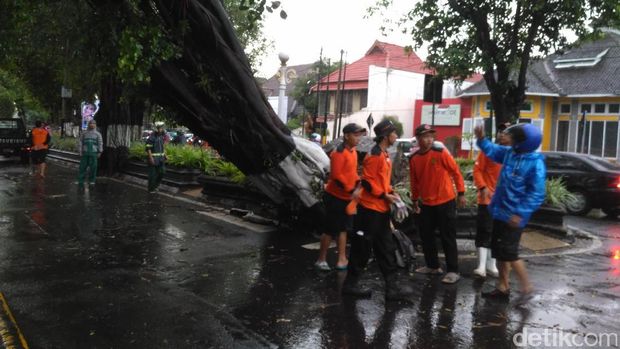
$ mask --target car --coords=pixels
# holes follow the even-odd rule
[[[398,138],[394,144],[394,148],[396,151],[400,148],[399,147],[403,149],[403,154],[408,158],[411,154],[419,149],[416,138],[412,137],[412,138]]]
[[[563,178],[568,189],[576,198],[565,206],[568,213],[578,215],[585,215],[593,208],[600,208],[607,216],[616,217],[620,212],[620,165],[603,158],[579,153],[557,152],[543,152],[547,169],[547,178]]]
[[[142,132],[141,139],[142,141],[146,142],[146,141],[153,132],[152,130],[145,130]]]
[[[18,118],[0,118],[0,154],[6,156],[21,156],[22,161],[26,161],[29,153],[29,146],[30,144],[28,131],[25,126],[22,119]]]

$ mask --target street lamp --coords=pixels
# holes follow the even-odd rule
[[[278,100],[278,116],[285,124],[287,121],[287,107],[288,103],[285,99],[286,86],[287,82],[286,80],[287,70],[286,62],[289,60],[289,56],[281,51],[278,56],[281,63],[280,72],[279,71],[280,79],[279,91]]]

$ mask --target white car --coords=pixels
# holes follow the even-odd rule
[[[401,138],[397,139],[393,147],[394,147],[394,151],[396,151],[401,147],[402,147],[403,153],[406,157],[408,157],[413,153],[419,149],[416,138],[412,137],[413,138]]]

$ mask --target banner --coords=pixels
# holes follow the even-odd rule
[[[82,102],[81,105],[82,124],[81,126],[82,130],[86,130],[89,122],[95,119],[95,115],[98,111],[99,107],[99,100],[97,100],[93,103]]]
[[[434,124],[436,126],[460,126],[460,113],[461,105],[450,105],[446,108],[441,108],[437,105],[435,109]],[[421,123],[430,124],[432,123],[432,105],[423,105],[422,110]]]

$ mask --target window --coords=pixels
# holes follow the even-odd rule
[[[579,122],[578,125],[578,129],[577,146],[576,148],[577,152],[582,153],[588,153],[589,142],[588,141],[590,133],[590,122],[586,122],[585,127],[583,122]],[[585,133],[585,137],[584,139],[584,135]]]
[[[603,138],[604,132],[605,122],[601,121],[597,121],[595,122],[591,122],[590,132],[590,136],[589,141],[590,141],[589,150],[589,154],[598,156],[602,156],[603,150]]]
[[[519,118],[518,121],[520,123],[532,123],[532,119],[528,118]]]
[[[545,162],[549,170],[578,170],[587,171],[589,167],[582,162],[569,156],[553,154],[549,154],[545,156]]]
[[[568,143],[569,125],[569,121],[558,121],[556,140],[556,151],[568,151]]]
[[[585,131],[583,122],[578,122],[578,135],[576,145],[576,151],[580,153],[590,154],[596,156],[616,158],[618,150],[618,121],[588,121],[585,126]],[[557,151],[568,150],[561,147],[563,139],[560,134],[562,131],[560,121],[558,125]],[[585,133],[585,141],[583,136]]]
[[[338,98],[335,99],[337,105],[335,105],[335,112],[340,112],[346,114],[352,113],[352,109],[353,105],[352,103],[353,99],[353,92],[351,91],[343,91],[339,94],[337,94]]]
[[[520,111],[523,112],[533,112],[533,105],[532,101],[525,100],[521,107]]]
[[[560,158],[558,155],[552,154],[548,154],[546,155],[545,156],[545,162],[547,169],[548,170],[552,170],[559,169],[560,165]]]
[[[365,108],[367,105],[368,94],[368,90],[361,90],[360,93],[360,109]]]
[[[616,114],[620,113],[620,104],[616,103],[611,103],[613,104],[609,104],[609,113],[612,114]]]
[[[604,153],[604,157],[617,157],[618,133],[618,121],[607,121],[606,124],[605,130]]]
[[[472,120],[474,119],[470,118],[463,118],[462,132],[462,136],[468,133],[473,133]],[[472,148],[471,147],[470,143],[462,139],[461,144],[461,150],[469,150]]]
[[[597,114],[604,114],[606,109],[606,104],[602,103],[598,103],[594,105],[594,113]]]
[[[581,104],[580,107],[580,113],[583,113],[585,111],[587,113],[591,113],[592,108],[591,104]]]
[[[561,104],[560,107],[560,114],[570,114],[571,112],[571,104]]]
[[[492,103],[489,99],[487,102],[486,100],[485,107],[485,111],[489,111],[493,110]]]
[[[463,118],[462,129],[462,134],[468,133],[473,134],[473,131],[476,126],[482,125],[486,127],[486,119],[482,118]],[[472,146],[476,149],[478,149],[475,144],[476,139],[473,137],[471,146],[467,141],[461,141],[461,150],[470,150]]]
[[[18,128],[18,124],[16,120],[0,120],[0,129],[16,129]]]

